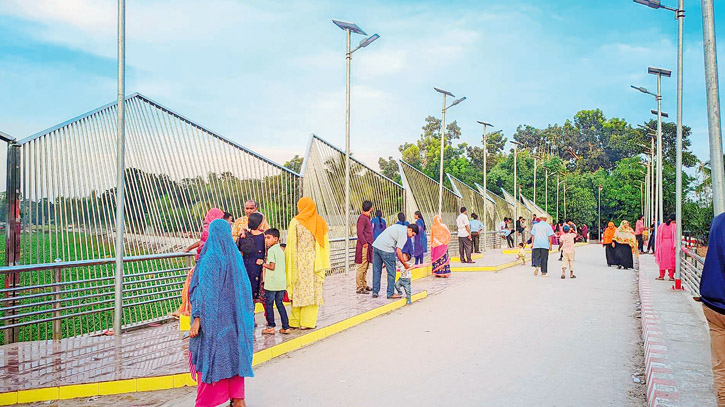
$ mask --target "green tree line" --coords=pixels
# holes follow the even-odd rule
[[[605,226],[608,221],[635,220],[643,211],[641,203],[644,186],[640,183],[646,180],[646,162],[652,135],[656,128],[656,121],[652,120],[638,125],[631,124],[620,118],[607,118],[600,109],[580,111],[562,124],[551,124],[542,129],[526,124],[518,126],[511,138],[518,143],[517,166],[517,182],[525,196],[534,199],[534,172],[536,172],[536,203],[556,217],[557,189],[559,198],[559,218],[564,219],[564,189],[566,189],[566,217],[588,225],[595,231],[598,220],[599,187],[601,186],[601,222]],[[695,177],[683,170],[683,192],[685,199],[683,206],[683,230],[699,238],[706,238],[712,216],[712,200],[708,178],[710,164],[701,162],[690,150],[691,127],[683,126],[683,165],[686,169],[697,168]],[[475,183],[483,184],[483,138],[480,145],[454,144],[463,135],[456,121],[446,125],[446,143],[444,153],[444,170],[471,186]],[[434,179],[438,178],[440,155],[440,120],[429,115],[425,120],[419,139],[403,143],[398,148],[403,160]],[[502,189],[513,193],[514,156],[513,149],[504,152],[507,139],[502,132],[488,135],[486,148],[488,189],[500,195]],[[664,210],[667,215],[675,212],[675,153],[676,123],[663,123],[663,183]],[[392,157],[380,157],[379,162],[380,171],[388,177],[399,179],[397,163]]]

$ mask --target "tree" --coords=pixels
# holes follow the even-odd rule
[[[298,156],[300,155],[295,155],[293,158],[286,162],[285,162],[283,166],[294,172],[299,173],[301,170],[303,161],[303,157]]]
[[[381,157],[378,161],[379,166],[382,174],[388,178],[400,184],[401,182],[401,178],[398,164],[396,160],[394,160],[392,156],[389,156],[387,160]]]

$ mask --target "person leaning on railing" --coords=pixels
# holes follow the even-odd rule
[[[709,238],[709,245],[700,282],[700,297],[695,299],[703,302],[703,311],[709,325],[711,349],[711,357],[713,368],[713,378],[719,407],[725,407],[725,212],[715,217],[711,226]]]

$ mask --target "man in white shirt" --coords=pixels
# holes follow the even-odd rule
[[[458,240],[459,242],[459,254],[461,263],[473,263],[471,257],[472,243],[469,220],[467,215],[467,211],[465,207],[462,207],[459,215],[456,220]]]

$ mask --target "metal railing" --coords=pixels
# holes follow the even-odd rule
[[[691,293],[697,296],[700,295],[699,290],[700,282],[704,265],[704,259],[694,252],[694,250],[683,246],[682,249],[682,255],[680,260],[681,268],[681,278],[683,286],[687,288]]]
[[[13,274],[22,285],[0,289],[0,323],[3,330],[3,342],[6,343],[13,338],[20,341],[58,339],[80,335],[102,333],[112,327],[114,303],[114,257],[89,260],[65,261],[4,267],[0,267],[0,276],[6,278]],[[125,270],[123,285],[123,327],[127,328],[169,318],[169,314],[178,306],[181,290],[195,253],[167,253],[124,257]]]

